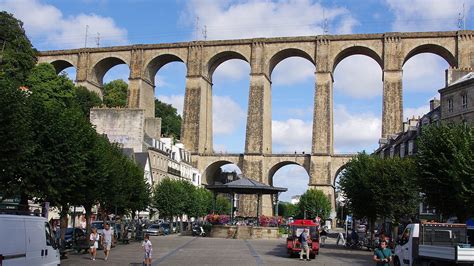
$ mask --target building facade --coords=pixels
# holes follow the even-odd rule
[[[474,126],[474,72],[470,72],[464,76],[444,88],[439,90],[441,97],[441,116],[443,121],[450,123],[462,123]]]

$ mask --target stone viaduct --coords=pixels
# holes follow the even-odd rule
[[[100,94],[104,75],[112,67],[119,64],[126,64],[130,67],[128,107],[144,109],[147,117],[154,117],[154,77],[161,67],[173,61],[183,62],[187,69],[182,131],[182,141],[193,154],[193,163],[203,172],[203,183],[211,183],[218,168],[227,163],[235,163],[245,175],[271,185],[273,174],[280,168],[289,164],[297,164],[305,168],[310,177],[309,186],[321,189],[331,198],[334,207],[334,183],[337,175],[352,156],[333,154],[333,72],[339,62],[352,55],[365,55],[376,61],[383,71],[383,92],[382,139],[402,130],[403,107],[402,96],[402,67],[407,60],[420,53],[431,53],[439,55],[448,62],[451,71],[472,69],[474,65],[474,31],[454,31],[450,32],[432,32],[310,36],[305,37],[262,38],[235,40],[200,41],[166,44],[155,44],[40,52],[39,62],[48,62],[54,65],[58,73],[69,66],[76,67],[76,82]],[[304,58],[315,65],[314,109],[311,154],[273,154],[271,140],[271,74],[276,65],[284,59],[295,56]],[[213,152],[212,127],[212,78],[214,70],[221,64],[229,59],[242,59],[250,64],[250,83],[245,146],[245,154],[217,154]],[[271,199],[264,197],[261,208],[264,214],[271,214]]]

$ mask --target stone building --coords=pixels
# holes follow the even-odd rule
[[[474,72],[470,72],[464,76],[442,89],[438,90],[441,96],[441,116],[443,121],[451,123],[462,123],[474,126]]]
[[[153,140],[152,146],[148,148],[148,151],[153,179],[154,184],[158,184],[163,178],[180,179],[187,180],[197,186],[201,186],[201,175],[198,170],[191,164],[191,153],[185,149],[183,144],[179,143],[173,144],[173,139],[169,138],[162,138],[159,140]]]

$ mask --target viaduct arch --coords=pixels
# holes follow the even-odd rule
[[[334,155],[333,144],[333,72],[338,63],[346,57],[358,54],[372,57],[382,68],[383,80],[382,139],[402,130],[403,115],[402,88],[403,64],[411,57],[420,53],[434,53],[445,59],[450,65],[450,71],[471,70],[474,66],[474,31],[452,31],[447,32],[435,32],[334,35],[206,41],[199,41],[165,44],[155,44],[49,51],[41,52],[38,56],[39,62],[51,62],[58,72],[70,66],[76,67],[76,82],[101,94],[103,74],[116,64],[126,64],[130,67],[128,102],[129,108],[143,108],[147,117],[154,117],[154,76],[160,68],[170,62],[181,61],[187,66],[182,132],[182,141],[193,154],[193,163],[203,173],[205,182],[212,169],[224,162],[235,163],[245,175],[268,184],[273,173],[282,165],[293,163],[303,166],[310,175],[309,186],[321,189],[334,200],[334,179],[339,170],[353,155]],[[302,155],[288,154],[273,154],[271,148],[271,74],[275,66],[284,59],[293,56],[303,57],[315,65],[315,91],[311,154]],[[230,59],[240,59],[250,63],[250,81],[245,148],[244,154],[215,154],[212,148],[212,75],[218,65]],[[271,200],[265,197],[261,207],[264,214],[271,214]]]

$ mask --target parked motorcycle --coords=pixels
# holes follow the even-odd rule
[[[195,224],[192,228],[192,234],[193,236],[197,236],[206,237],[206,234],[202,226],[196,225]]]

